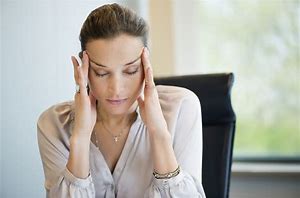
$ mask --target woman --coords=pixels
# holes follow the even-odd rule
[[[148,28],[144,20],[128,9],[117,4],[112,4],[100,7],[91,12],[84,23],[80,33],[80,38],[82,51],[80,55],[82,64],[79,64],[76,58],[72,57],[76,87],[75,100],[55,105],[46,110],[40,117],[38,121],[38,139],[40,152],[45,174],[45,186],[48,197],[126,197],[130,198],[151,197],[205,197],[201,182],[202,150],[202,137],[201,112],[198,98],[190,91],[183,88],[167,86],[155,86],[147,47],[148,37]]]

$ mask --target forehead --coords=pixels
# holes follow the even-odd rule
[[[123,65],[127,63],[136,59],[140,55],[142,50],[144,46],[142,41],[140,37],[136,37],[123,34],[111,39],[101,39],[93,40],[87,43],[86,49],[90,59],[94,61],[103,65]]]

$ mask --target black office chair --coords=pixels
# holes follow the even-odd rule
[[[207,198],[227,198],[229,195],[230,177],[231,173],[232,155],[236,118],[231,103],[231,90],[234,80],[234,75],[231,73],[223,73],[219,74],[206,74],[181,76],[165,77],[156,78],[155,81],[156,85],[173,85],[187,88],[193,91],[198,97],[200,99],[202,111],[203,137],[203,153],[202,182]]]

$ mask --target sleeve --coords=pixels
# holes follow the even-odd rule
[[[91,173],[87,178],[83,179],[77,178],[66,168],[66,164],[68,159],[68,151],[66,147],[62,141],[59,141],[59,138],[55,135],[58,134],[52,131],[59,130],[59,128],[49,117],[45,115],[41,115],[37,125],[37,134],[39,149],[42,161],[45,177],[45,182],[46,196],[50,198],[69,197],[73,198],[78,197],[95,198],[95,192],[94,185],[92,180]]]
[[[206,198],[202,184],[202,124],[201,109],[199,99],[193,92],[189,92],[182,102],[180,108],[177,119],[177,122],[174,135],[173,146],[176,157],[181,169],[180,173],[177,176],[170,179],[157,179],[153,176],[152,182],[150,186],[147,190],[144,197],[151,198],[182,198],[180,197]]]

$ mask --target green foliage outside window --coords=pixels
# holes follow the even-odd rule
[[[232,92],[233,105],[237,116],[237,123],[234,152],[234,156],[292,156],[300,157],[300,53],[299,26],[300,10],[299,1],[286,1],[267,0],[263,1],[204,2],[199,3],[199,17],[201,44],[201,61],[210,66],[205,72],[235,72],[236,80]]]

